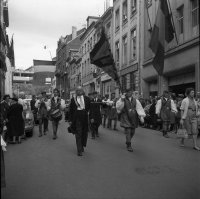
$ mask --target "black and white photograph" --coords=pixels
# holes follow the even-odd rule
[[[200,88],[199,39],[199,0],[0,0],[0,124],[1,146],[1,199],[200,199]]]

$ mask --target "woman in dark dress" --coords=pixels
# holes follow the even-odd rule
[[[16,138],[18,138],[18,143],[21,143],[21,136],[23,136],[24,132],[24,122],[23,107],[22,105],[18,103],[18,99],[16,98],[12,98],[12,104],[9,109],[8,112],[8,128],[9,136],[13,138],[13,141],[10,143],[16,143]]]

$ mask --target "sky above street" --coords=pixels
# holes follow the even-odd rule
[[[61,36],[64,36],[72,33],[72,26],[76,26],[78,30],[82,28],[86,25],[86,20],[88,16],[101,16],[104,11],[104,0],[8,0],[9,16],[9,27],[7,31],[11,40],[12,33],[14,36],[15,62],[16,68],[25,69],[33,65],[33,59],[51,60],[49,50],[54,58],[56,56],[56,52],[57,42]],[[45,44],[47,47],[46,51],[44,48]],[[111,5],[113,0],[110,0]]]

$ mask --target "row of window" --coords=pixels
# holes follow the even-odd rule
[[[128,20],[128,0],[126,0],[123,2],[122,9],[122,24],[125,24]],[[118,8],[115,12],[115,30],[118,30],[120,27],[120,8]],[[133,16],[137,9],[137,0],[131,0],[130,5],[130,12],[131,16]]]
[[[129,73],[125,75],[123,75],[121,80],[122,84],[122,90],[125,91],[127,89],[135,90],[136,88],[135,82],[137,81],[135,81],[136,77],[136,73],[134,72],[130,72],[132,73]]]
[[[137,49],[136,51],[137,43],[136,32],[136,28],[132,30],[130,34],[131,35],[130,38],[130,60],[135,60],[137,57]],[[124,37],[123,35],[122,42],[122,65],[126,65],[128,60],[128,44],[127,46],[128,42],[128,38],[126,34]],[[119,62],[120,56],[120,44],[118,40],[115,44],[115,61],[116,63]]]
[[[191,12],[192,28],[197,27],[195,26],[199,25],[199,0],[191,0]],[[177,15],[178,29],[178,34],[180,35],[184,33],[184,5],[183,5],[178,8],[177,7],[177,11],[178,17]]]

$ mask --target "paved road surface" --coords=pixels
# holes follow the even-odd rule
[[[75,139],[74,136],[66,132],[67,123],[62,122],[59,128],[59,138],[56,140],[52,140],[51,124],[49,127],[50,130],[48,135],[38,138],[38,127],[35,128],[33,137],[25,141],[20,145],[9,145],[5,156],[7,188],[2,190],[1,197],[4,199],[200,199],[200,153],[192,149],[192,145],[191,141],[187,141],[187,147],[183,148],[178,146],[178,142],[174,135],[169,139],[163,138],[159,132],[141,128],[137,129],[136,135],[134,141],[134,153],[126,152],[125,143],[125,136],[121,130],[117,132],[100,128],[100,138],[93,140],[89,137],[88,144],[84,156],[80,157],[76,155]]]

